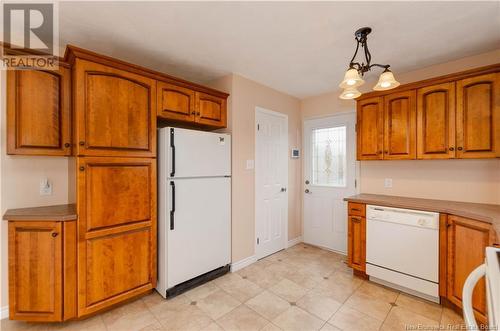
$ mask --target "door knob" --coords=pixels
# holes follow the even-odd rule
[[[286,192],[287,189],[285,187],[281,188],[280,192],[281,191],[282,192]]]
[[[305,193],[309,193],[308,194],[312,192],[308,189],[305,189]]]

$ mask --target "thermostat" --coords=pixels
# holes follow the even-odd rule
[[[293,148],[291,151],[291,158],[299,158],[300,156],[300,150],[296,148]]]

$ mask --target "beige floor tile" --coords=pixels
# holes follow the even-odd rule
[[[145,327],[150,325],[156,321],[155,317],[147,307],[143,300],[140,299],[123,306],[121,306],[103,314],[102,319],[109,330],[120,331],[129,331],[140,330]]]
[[[334,326],[343,330],[370,331],[378,330],[383,322],[375,318],[369,316],[359,311],[344,305],[338,310],[328,322]]]
[[[319,330],[322,331],[341,331],[341,330],[334,326],[328,323],[325,323],[321,329]]]
[[[262,292],[264,289],[252,282],[247,279],[240,278],[238,279],[234,279],[233,281],[221,284],[220,287],[222,289],[233,297],[241,302],[244,302]]]
[[[161,324],[161,323],[157,321],[139,330],[142,331],[163,331],[165,330]],[[91,331],[90,329],[89,331]]]
[[[215,322],[213,322],[206,327],[201,329],[203,331],[221,331],[223,330],[221,326],[220,326]]]
[[[261,331],[281,331],[282,329],[277,326],[276,325],[272,323],[268,323],[265,327],[260,330]]]
[[[336,271],[331,275],[324,279],[318,284],[317,289],[321,289],[325,295],[329,296],[339,302],[344,303],[363,282],[361,279],[354,277],[350,274],[344,272]]]
[[[47,331],[59,326],[58,322],[49,324],[45,323],[35,323],[18,321],[14,321],[7,319],[2,319],[0,322],[0,330],[3,331]]]
[[[460,330],[464,330],[466,329],[461,327],[466,325],[465,324],[462,315],[459,314],[452,310],[448,308],[443,308],[441,320],[440,322],[441,326],[448,327],[448,329]]]
[[[289,273],[291,269],[291,265],[283,262],[277,262],[265,267],[264,271],[271,274],[275,277],[284,278]]]
[[[353,295],[352,294],[344,304],[348,306],[364,313],[370,316],[380,320],[384,320],[388,314],[392,307],[390,303],[381,300],[374,297],[361,292],[356,291]]]
[[[287,273],[286,278],[307,289],[311,289],[315,287],[323,280],[323,276],[320,275],[320,273],[316,273],[308,269],[292,269]]]
[[[154,297],[149,298],[144,300],[148,308],[159,321],[167,315],[171,311],[181,310],[188,306],[191,301],[184,295],[180,295],[169,299],[165,299],[158,295],[158,298]]]
[[[213,293],[209,295],[203,299],[197,302],[196,306],[206,313],[210,317],[214,320],[222,316],[235,308],[241,304],[240,302],[222,290],[219,289],[218,291]]]
[[[251,309],[244,305],[240,305],[240,306],[230,312],[217,320],[217,323],[225,330],[242,330],[247,331],[260,330],[269,323],[269,322]]]
[[[205,298],[211,294],[220,290],[220,288],[216,286],[214,282],[213,281],[208,283],[207,283],[185,292],[185,296],[189,298],[192,301],[197,301]]]
[[[194,305],[186,305],[181,309],[171,310],[167,310],[163,315],[163,317],[160,321],[165,330],[179,331],[180,330],[187,330],[191,331],[200,330],[210,325],[213,321],[207,314]]]
[[[267,271],[264,267],[259,267],[259,269],[256,269],[252,272],[247,273],[244,277],[248,280],[256,284],[263,289],[266,289],[276,284],[284,278],[279,275],[272,272]]]
[[[272,292],[284,299],[290,302],[296,302],[309,291],[305,288],[287,279],[284,279],[269,289]]]
[[[373,297],[380,300],[390,303],[394,303],[399,295],[399,291],[380,285],[370,281],[364,281],[361,285],[356,292],[365,294]]]
[[[384,323],[394,327],[405,328],[412,327],[416,327],[420,325],[429,328],[435,328],[439,327],[439,322],[433,320],[423,316],[411,311],[405,309],[401,307],[393,307],[387,317]]]
[[[396,303],[398,306],[426,317],[439,322],[441,321],[442,306],[404,293],[402,293],[397,297]]]
[[[269,291],[266,290],[249,300],[245,303],[248,307],[252,309],[264,317],[270,320],[274,319],[277,316],[290,307],[290,303]]]
[[[100,314],[96,316],[92,317],[82,320],[76,321],[72,321],[55,325],[50,328],[51,330],[70,331],[105,331],[107,330],[102,318]],[[3,328],[0,328],[0,330],[4,331]],[[154,322],[157,322],[155,318]]]
[[[282,329],[285,330],[295,330],[299,331],[312,330],[319,330],[323,326],[324,322],[322,320],[298,307],[293,306],[275,318],[272,322]]]
[[[329,297],[322,294],[321,291],[316,291],[312,290],[314,291],[309,292],[304,296],[297,302],[297,306],[316,316],[325,321],[329,319],[342,305],[342,304]]]

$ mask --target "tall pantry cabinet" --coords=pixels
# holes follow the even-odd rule
[[[106,58],[71,48],[69,55],[72,64],[74,121],[73,126],[73,136],[75,155],[72,162],[75,169],[74,191],[79,219],[77,244],[78,274],[78,316],[88,315],[129,298],[153,289],[156,283],[156,102],[156,80],[130,71],[121,63],[115,63]]]

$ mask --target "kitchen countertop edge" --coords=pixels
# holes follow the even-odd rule
[[[35,207],[26,208],[8,209],[3,215],[2,219],[6,221],[70,221],[77,220],[76,205],[74,204],[61,204],[63,205],[58,205]]]

